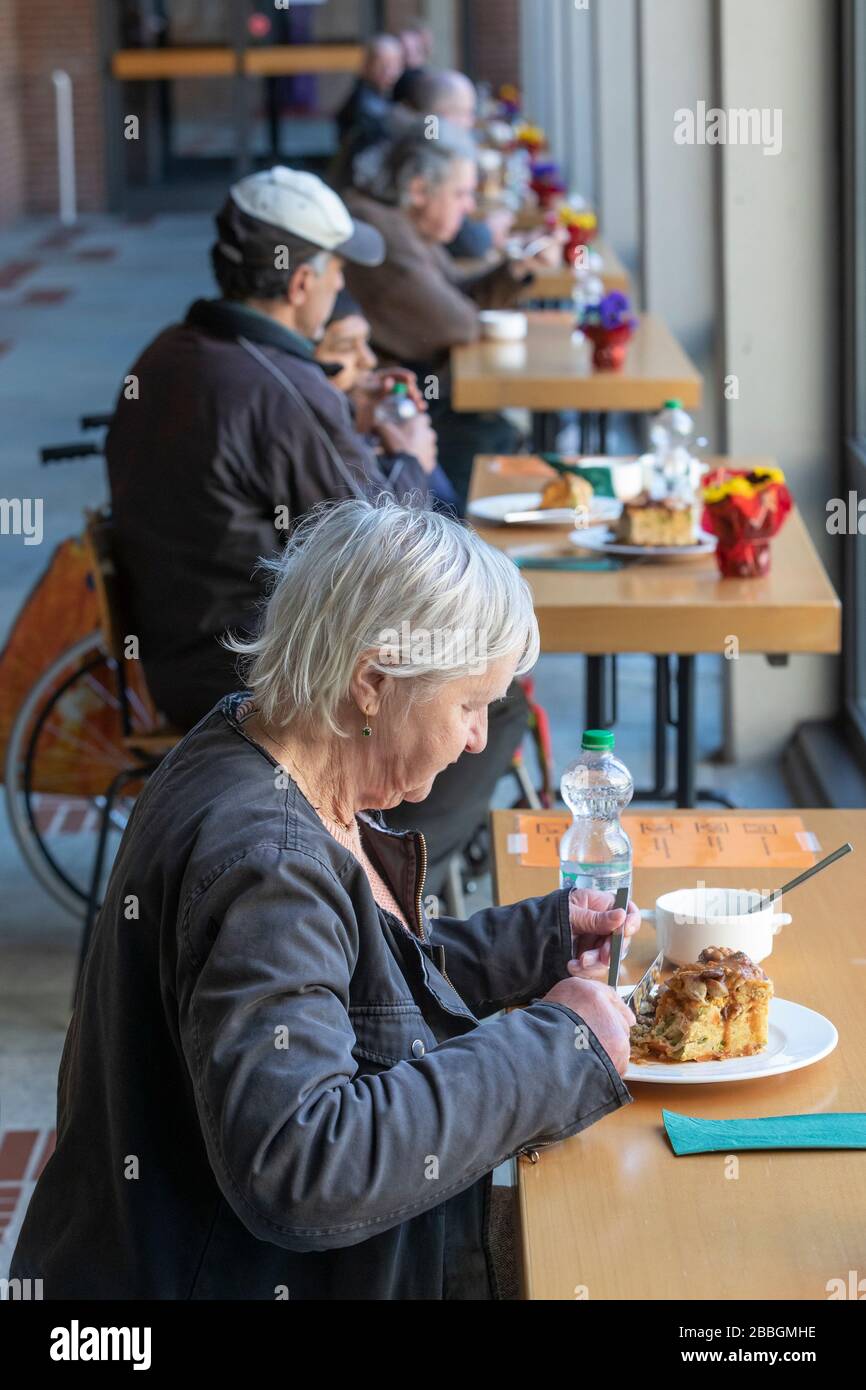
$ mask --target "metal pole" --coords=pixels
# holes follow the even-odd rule
[[[62,70],[56,70],[51,73],[55,90],[59,204],[59,216],[61,224],[68,226],[74,225],[77,219],[73,105],[72,84],[69,74]]]

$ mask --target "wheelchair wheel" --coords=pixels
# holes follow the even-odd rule
[[[5,766],[5,790],[10,826],[25,860],[41,884],[70,914],[84,916],[106,791],[114,776],[135,761],[125,747],[115,662],[107,656],[98,631],[79,641],[53,662],[32,687],[15,720],[9,737]],[[134,782],[114,804],[105,860],[107,876],[139,788]],[[134,728],[145,729],[150,722],[150,711],[138,708],[133,697],[131,710]]]

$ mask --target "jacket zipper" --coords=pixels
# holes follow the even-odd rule
[[[548,1147],[552,1147],[556,1144],[563,1141],[545,1141],[535,1143],[517,1150],[513,1157],[520,1157],[525,1155],[531,1163],[536,1164],[539,1160],[539,1156],[538,1151]]]
[[[420,939],[426,941],[423,924],[421,900],[427,868],[427,849],[423,834],[419,832],[416,835],[416,847],[420,847],[420,862],[421,866],[420,875],[417,881],[416,896],[416,914],[418,923]]]

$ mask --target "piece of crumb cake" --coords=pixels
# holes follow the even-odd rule
[[[621,543],[649,548],[656,547],[688,547],[694,545],[697,539],[697,532],[694,507],[686,501],[672,497],[653,499],[645,492],[632,501],[626,502],[616,527],[616,539]]]
[[[679,967],[645,1004],[630,1037],[633,1061],[700,1062],[759,1054],[767,1045],[769,1004],[774,988],[763,970],[744,953],[713,946],[702,951],[697,962]]]

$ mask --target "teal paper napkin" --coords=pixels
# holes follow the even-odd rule
[[[623,562],[613,559],[588,560],[577,558],[550,556],[551,557],[535,556],[530,557],[518,556],[513,558],[515,564],[519,569],[534,570],[545,570],[579,572],[609,572],[623,568]]]
[[[773,1149],[866,1149],[866,1113],[827,1113],[724,1120],[706,1120],[663,1110],[662,1114],[666,1130],[675,1154],[680,1155],[702,1152]]]

